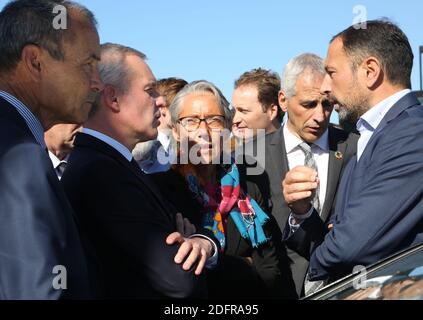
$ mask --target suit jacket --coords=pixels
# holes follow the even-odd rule
[[[229,215],[226,227],[226,243],[225,252],[222,256],[218,267],[208,272],[208,280],[209,298],[214,299],[281,299],[293,297],[294,285],[286,273],[287,258],[280,260],[283,255],[278,251],[282,249],[273,237],[276,222],[272,219],[265,225],[264,229],[269,241],[258,248],[253,248],[250,242],[243,238],[231,217]],[[189,190],[184,178],[172,169],[167,172],[152,175],[165,195],[176,207],[181,213],[197,226],[201,227],[202,219],[201,214],[202,210],[201,206],[193,197]],[[267,205],[256,185],[245,180],[245,171],[243,167],[239,167],[241,188],[263,208],[268,213]],[[246,258],[252,258],[252,264],[248,263]]]
[[[60,185],[47,153],[36,141],[24,120],[14,107],[0,97],[0,299],[54,299],[63,298],[76,299],[91,298],[91,291],[87,264],[74,218],[72,210]],[[66,285],[68,290],[56,290],[58,282]],[[60,275],[67,277],[60,279],[55,277]]]
[[[116,150],[102,141],[87,134],[79,133],[76,137],[74,150],[69,159],[67,168],[62,179],[65,190],[83,228],[93,244],[100,262],[99,279],[105,298],[124,299],[198,298],[204,297],[205,289],[205,276],[195,276],[194,270],[184,271],[181,266],[173,262],[179,246],[168,246],[165,240],[169,234],[176,231],[174,215],[175,211],[162,196],[160,191],[152,180],[140,170],[135,161],[129,162]]]
[[[288,218],[290,214],[290,210],[284,199],[282,191],[282,182],[289,169],[288,161],[283,133],[283,126],[275,132],[265,136],[265,151],[264,174],[257,176],[250,176],[249,180],[255,180],[260,187],[263,194],[267,194],[270,201],[270,212],[276,220],[279,227],[278,232],[281,238],[287,222]],[[350,134],[332,125],[328,127],[329,133],[329,154],[328,175],[326,196],[322,209],[321,216],[316,218],[323,224],[328,221],[333,209],[334,200],[336,196],[340,177],[344,168],[349,160],[356,152],[358,136],[354,134]],[[308,261],[298,253],[303,253],[297,249],[302,245],[301,241],[297,241],[293,247],[288,242],[288,253],[291,263],[291,270],[298,296],[302,295],[303,286],[308,268]],[[310,241],[304,241],[304,245],[308,250],[310,247]],[[339,158],[339,151],[343,155]],[[318,234],[322,234],[319,230]]]
[[[423,241],[423,108],[414,95],[410,93],[398,101],[387,113],[369,141],[359,161],[354,157],[346,168],[339,187],[339,193],[333,218],[334,227],[326,236],[323,243],[313,252],[310,262],[310,275],[312,279],[337,278],[349,273],[358,265],[369,265],[398,251]],[[310,239],[316,243],[323,240],[325,229],[321,228],[322,233],[320,239],[316,233]],[[301,225],[300,233],[308,234]]]

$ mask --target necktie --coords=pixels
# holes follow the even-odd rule
[[[304,142],[302,142],[299,146],[299,147],[303,152],[305,156],[305,160],[304,165],[318,172],[317,164],[316,163],[311,150],[311,146],[308,144]],[[312,200],[312,205],[320,215],[321,210],[321,206],[319,196],[320,192],[320,188],[319,185],[318,185],[314,194],[314,196]]]
[[[67,162],[65,161],[61,161],[59,165],[56,168],[56,172],[59,180],[61,180],[61,179],[66,168]]]
[[[312,153],[310,145],[304,142],[302,142],[299,147],[305,155],[305,160],[304,165],[318,172],[318,168]],[[308,281],[309,274],[307,273],[304,285],[304,291],[306,296],[316,291],[324,286],[324,281]],[[312,200],[312,205],[320,215],[321,207],[319,198],[320,190],[319,185],[318,185],[315,192],[314,196]]]

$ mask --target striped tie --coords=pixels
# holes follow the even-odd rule
[[[318,172],[317,164],[316,163],[311,150],[311,146],[304,142],[299,145],[299,148],[304,152],[305,156],[305,166],[309,167]],[[306,296],[311,294],[323,287],[325,283],[322,281],[308,281],[309,275],[307,273],[304,285],[304,292]],[[319,198],[320,190],[319,185],[318,185],[315,192],[314,196],[312,200],[312,205],[320,215],[321,212],[321,207]]]
[[[316,163],[311,150],[311,146],[305,142],[302,142],[299,146],[299,147],[303,152],[305,155],[305,160],[304,165],[318,172],[317,164]],[[311,202],[313,206],[320,215],[321,212],[321,206],[319,196],[320,192],[320,188],[319,185],[318,185],[314,194],[314,196]]]

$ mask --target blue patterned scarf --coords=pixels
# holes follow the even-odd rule
[[[201,204],[204,209],[203,214],[203,227],[211,230],[219,241],[223,251],[226,245],[226,240],[225,233],[227,217],[230,215],[239,231],[242,237],[250,242],[254,248],[268,241],[264,232],[263,227],[269,218],[256,202],[242,191],[240,185],[239,172],[236,164],[232,164],[228,169],[224,169],[222,173],[219,187],[210,183],[201,185],[195,171],[191,170],[187,167],[179,173],[184,175],[190,190],[196,200]]]

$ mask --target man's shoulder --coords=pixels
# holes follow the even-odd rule
[[[358,134],[344,130],[343,128],[336,124],[335,124],[330,123],[328,127],[329,133],[329,140],[338,143],[357,143],[359,136]]]

